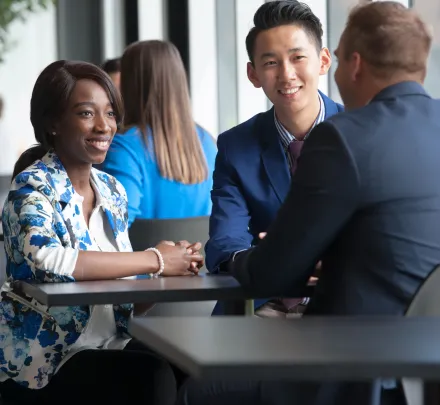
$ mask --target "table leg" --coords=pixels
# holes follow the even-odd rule
[[[254,316],[254,300],[247,300],[245,303],[245,315],[248,316]]]
[[[421,405],[439,405],[440,403],[440,382],[425,381],[423,385],[424,391],[424,400]]]
[[[234,301],[232,300],[226,300],[228,301],[224,301],[224,314],[229,316],[234,315],[244,316],[246,313],[246,302],[243,300]]]
[[[254,316],[254,300],[250,300],[242,301],[240,300],[236,301],[230,300],[226,300],[228,301],[224,301],[224,314],[229,316],[233,315],[244,316]]]

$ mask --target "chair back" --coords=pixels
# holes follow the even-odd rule
[[[419,288],[412,300],[406,312],[406,316],[440,316],[440,265],[437,265]]]
[[[209,237],[209,216],[178,219],[139,219],[134,221],[129,230],[129,236],[134,251],[141,251],[153,246],[157,245],[160,241],[167,240],[176,242],[182,240],[186,240],[192,243],[197,241],[202,243],[201,253],[204,255],[204,247]],[[164,303],[156,304],[152,309],[148,311],[148,316],[210,316],[217,301],[202,301],[200,302]],[[206,272],[205,266],[200,273]]]
[[[0,288],[6,280],[6,267],[7,263],[6,254],[4,246],[4,241],[0,239]]]
[[[190,242],[194,242],[198,241],[202,243],[203,248],[209,237],[209,216],[203,216],[201,217],[194,217],[178,219],[139,219],[134,221],[129,230],[129,235],[132,245],[134,251],[141,251],[154,246],[162,240],[167,240],[176,242],[180,240],[187,240]]]
[[[11,175],[0,175],[0,207],[2,208],[5,201],[8,195],[10,189],[11,183]]]
[[[410,317],[415,316],[440,316],[440,264],[433,269],[433,270],[428,277],[422,284],[413,298],[407,310],[405,315]],[[423,404],[423,382],[421,379],[413,378],[402,378],[402,383],[407,405],[419,405]]]
[[[11,175],[1,175],[0,178],[0,287],[6,279],[6,255],[4,247],[4,240],[2,224],[1,220],[3,207],[5,201],[8,195],[10,189],[11,183]]]

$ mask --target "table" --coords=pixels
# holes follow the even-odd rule
[[[199,276],[177,277],[166,277],[153,279],[133,280],[121,280],[87,281],[67,283],[40,284],[23,282],[19,283],[18,288],[27,295],[33,297],[41,303],[50,306],[64,306],[132,303],[166,302],[223,300],[241,303],[243,314],[244,310],[244,300],[263,297],[256,297],[244,291],[238,282],[230,275],[199,275]],[[305,294],[310,294],[310,290],[305,289],[305,291],[298,291],[298,296],[307,296]]]
[[[292,380],[329,381],[333,380],[350,381],[373,380],[379,378],[394,378],[411,377],[440,381],[440,319],[431,318],[377,317],[363,317],[354,318],[344,317],[306,317],[300,320],[261,319],[248,317],[182,318],[136,318],[130,322],[129,331],[136,338],[195,377],[219,379]],[[438,386],[430,384],[425,403],[438,405],[440,399]]]

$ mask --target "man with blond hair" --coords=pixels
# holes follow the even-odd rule
[[[440,158],[440,101],[432,99],[423,88],[431,39],[428,29],[415,12],[395,2],[372,2],[354,9],[350,15],[336,52],[338,64],[335,76],[347,112],[336,114],[314,128],[304,144],[289,193],[267,235],[259,245],[239,255],[231,267],[232,273],[248,292],[266,296],[286,296],[305,284],[313,272],[313,264],[322,257],[322,269],[319,282],[304,315],[368,316],[373,315],[403,315],[418,289],[440,260]],[[203,382],[189,381],[182,393],[187,405],[211,404],[300,405],[365,405],[370,399],[371,383],[292,383],[283,381],[269,382]],[[400,386],[395,381],[385,381],[382,388],[382,405],[405,405]]]

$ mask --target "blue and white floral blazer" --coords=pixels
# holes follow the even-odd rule
[[[62,249],[71,248],[88,251],[92,243],[87,229],[81,224],[79,208],[72,197],[75,192],[66,172],[59,159],[53,152],[50,152],[18,175],[13,181],[2,215],[3,229],[7,259],[7,281],[2,288],[0,303],[0,378],[6,376],[27,387],[36,389],[45,386],[66,354],[85,328],[90,316],[89,306],[63,307],[48,307],[16,292],[13,287],[16,280],[30,280],[43,283],[66,282],[76,281],[72,276],[57,274],[57,269],[42,269],[37,258],[38,252],[44,249]],[[124,189],[116,178],[92,168],[92,178],[103,199],[103,208],[114,234],[119,251],[132,251],[127,226],[127,201]],[[132,312],[132,304],[113,306],[118,334],[126,333],[127,322]]]

